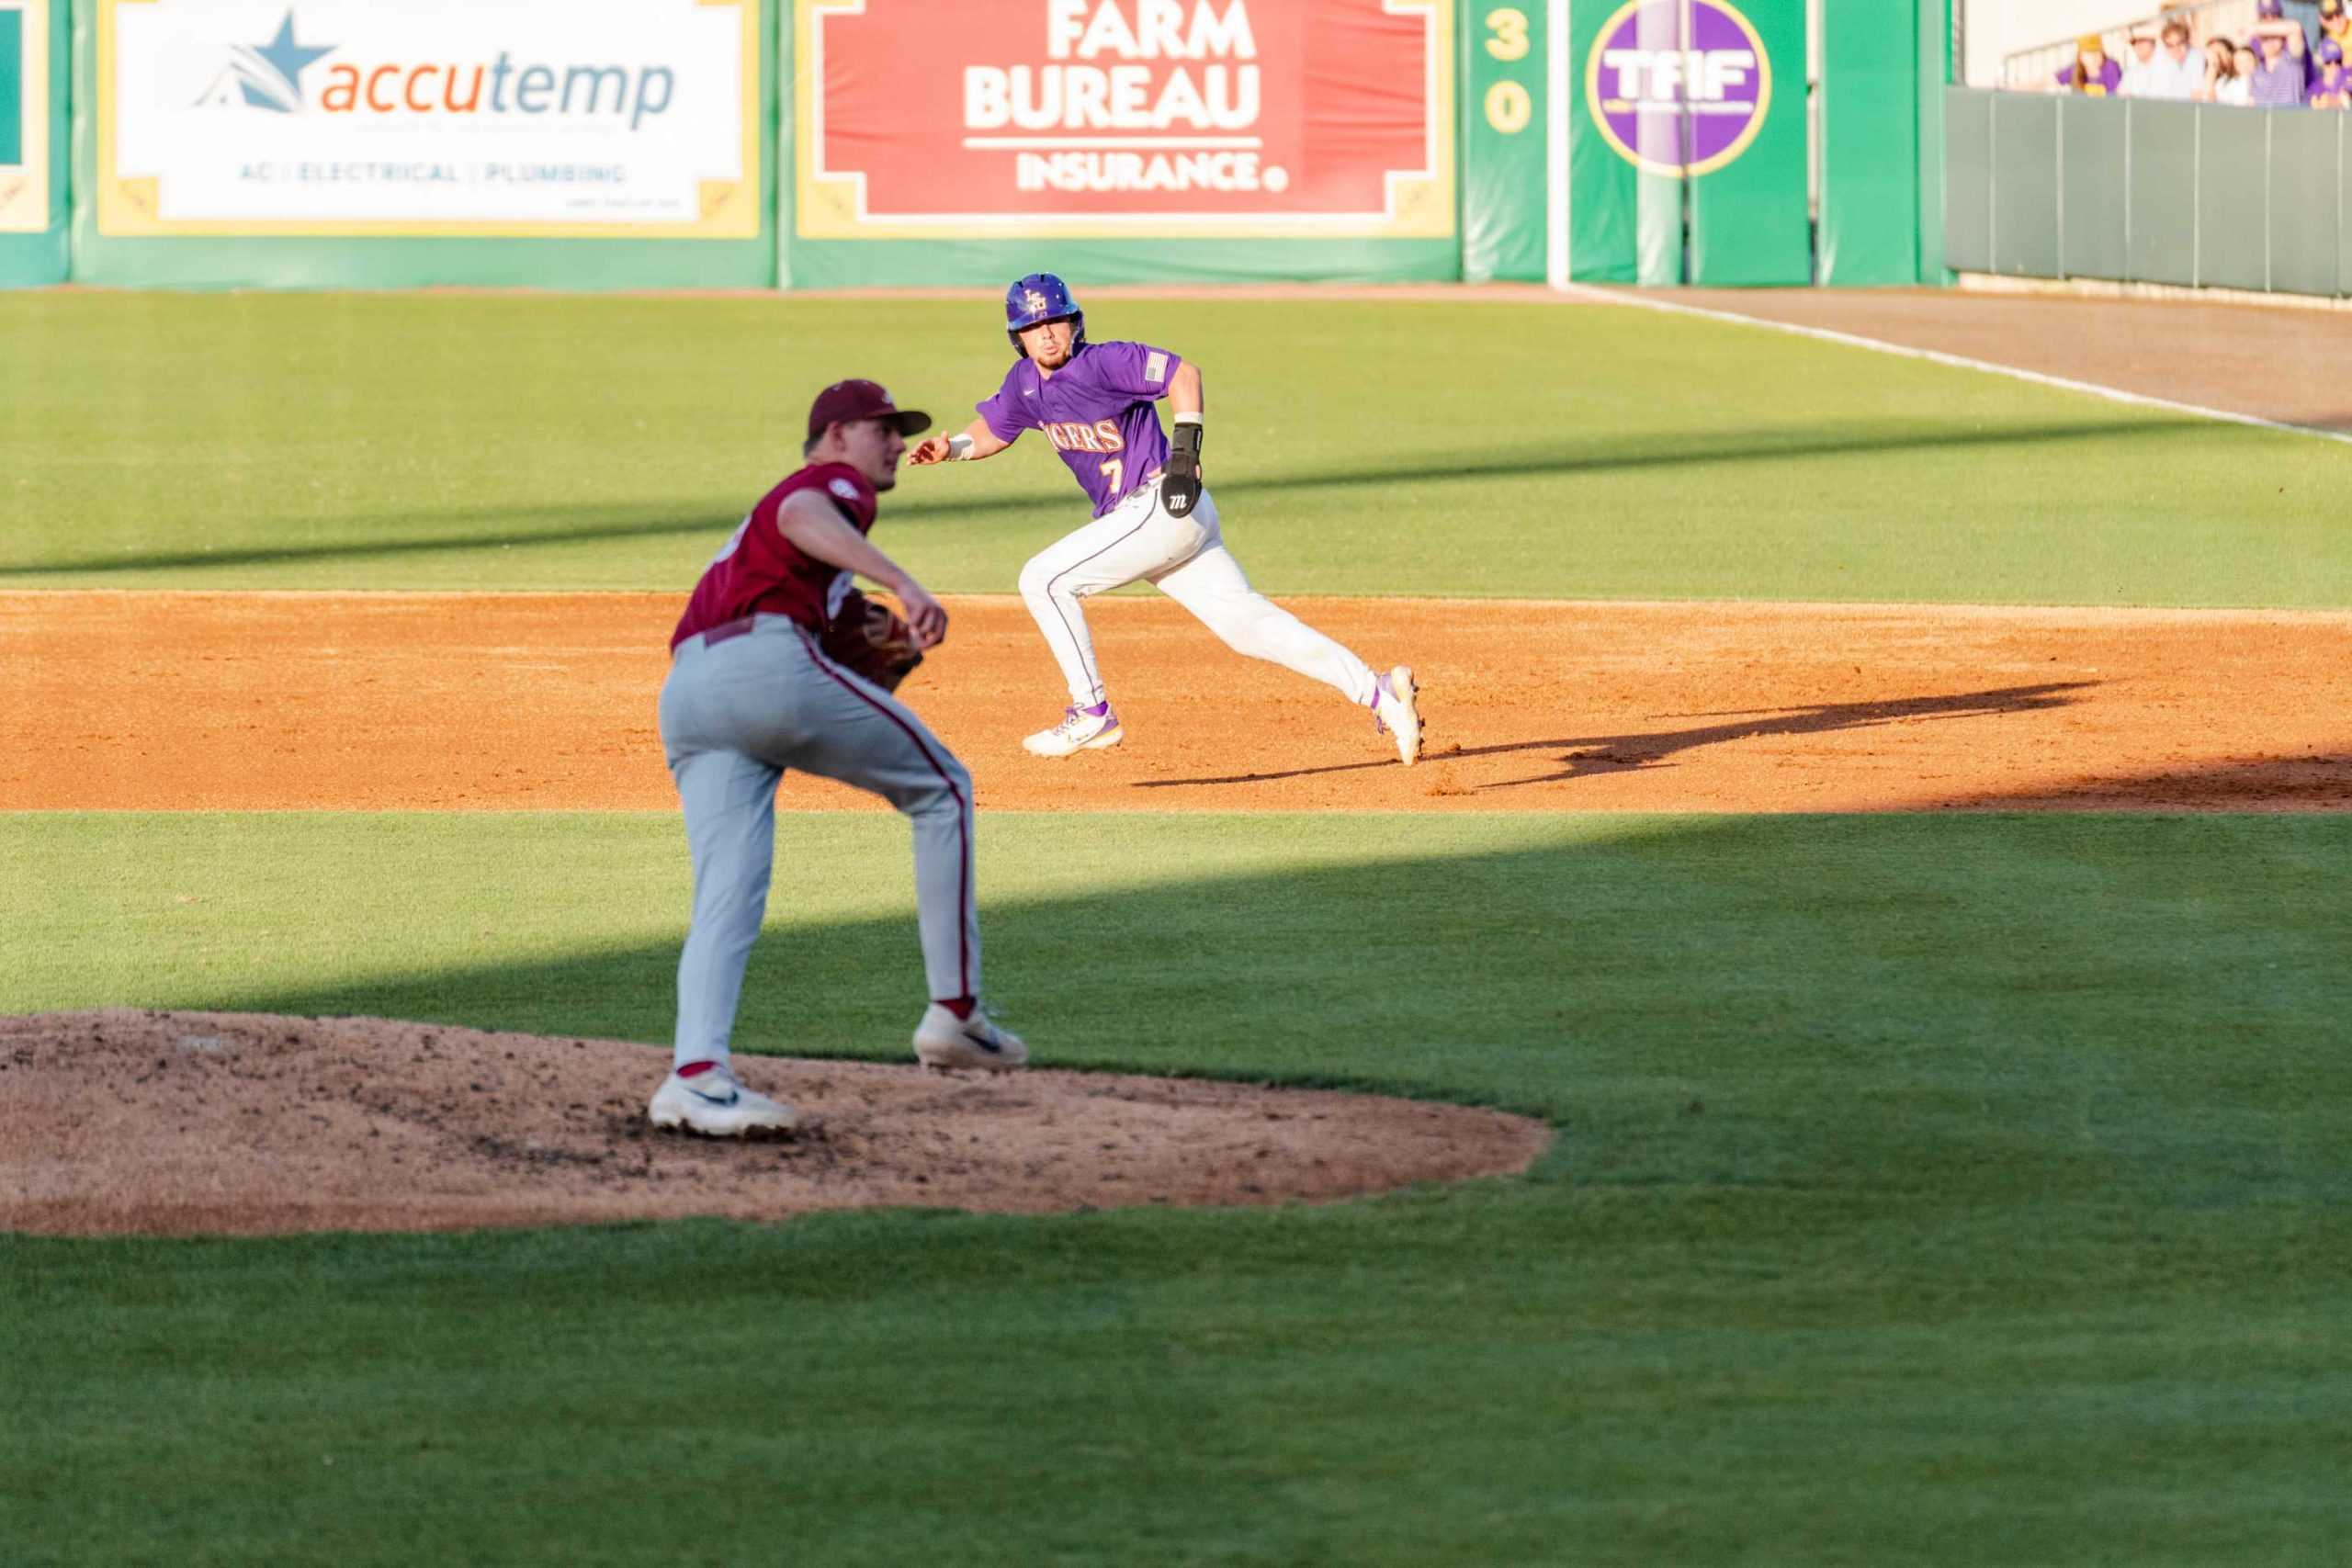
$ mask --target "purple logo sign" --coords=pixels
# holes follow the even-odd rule
[[[1765,122],[1770,101],[1770,64],[1760,38],[1747,17],[1725,0],[1629,0],[1601,28],[1588,62],[1587,96],[1594,124],[1617,152],[1644,170],[1676,177],[1708,174],[1736,160],[1750,145]]]

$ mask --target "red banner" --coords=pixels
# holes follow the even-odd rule
[[[1451,209],[1449,0],[800,0],[801,233],[866,233],[911,226],[930,232],[1034,231],[1037,217],[1096,220],[1069,231],[1130,232],[1142,221],[1179,233],[1198,225],[1256,231],[1425,232],[1434,190]]]

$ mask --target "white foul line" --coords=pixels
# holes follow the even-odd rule
[[[1567,283],[1556,287],[1594,302],[1624,305],[1758,328],[1965,369],[1996,375],[2114,401],[2352,446],[2352,434],[2147,395],[2001,364],[1822,328],[1770,320],[1583,284]]]

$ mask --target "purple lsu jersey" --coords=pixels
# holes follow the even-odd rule
[[[1129,341],[1087,344],[1047,378],[1026,357],[1013,364],[998,392],[975,407],[996,437],[1012,443],[1024,428],[1043,430],[1094,504],[1094,516],[1101,517],[1159,475],[1169,449],[1154,404],[1182,361],[1174,353]]]

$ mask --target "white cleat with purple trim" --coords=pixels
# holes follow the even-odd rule
[[[1107,749],[1120,744],[1125,735],[1116,714],[1106,701],[1087,707],[1070,706],[1058,725],[1024,738],[1023,748],[1034,754],[1048,757],[1067,756],[1084,750]]]
[[[1410,667],[1398,665],[1385,676],[1377,678],[1373,707],[1376,728],[1394,737],[1403,764],[1409,766],[1416,761],[1420,751],[1422,727],[1417,705],[1417,687]]]

